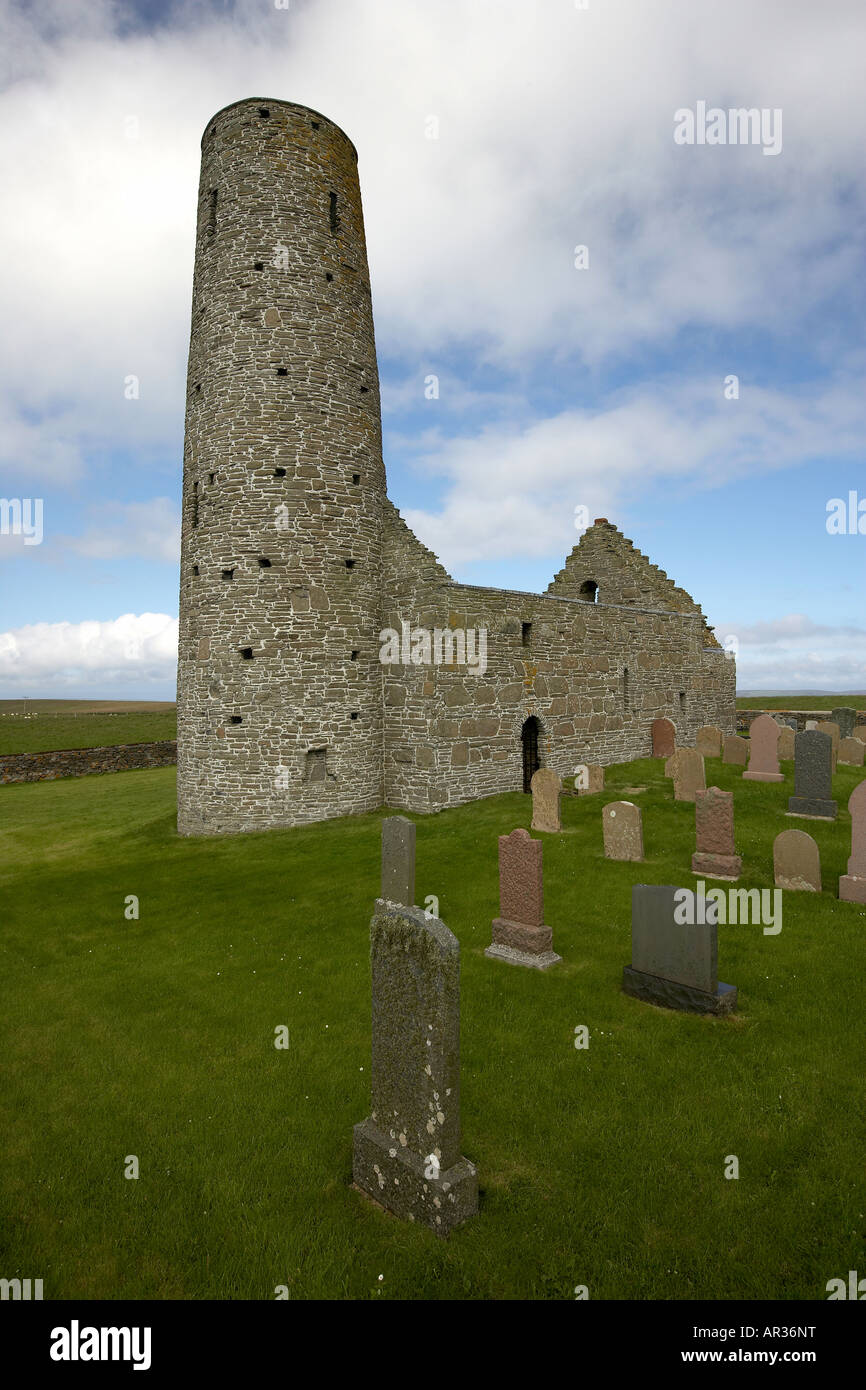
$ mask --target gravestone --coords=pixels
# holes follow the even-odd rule
[[[617,860],[640,861],[644,858],[641,810],[628,800],[610,803],[603,808],[603,833],[605,858]]]
[[[864,766],[864,753],[866,753],[866,745],[861,740],[854,737],[845,737],[840,740],[838,755],[838,759],[840,763],[853,766]]]
[[[792,891],[813,891],[820,892],[822,888],[819,849],[814,839],[804,831],[791,829],[781,832],[774,840],[773,851],[775,887]]]
[[[548,833],[558,833],[561,829],[560,804],[562,789],[562,783],[556,772],[549,768],[541,768],[533,774],[530,785],[533,811],[531,829]]]
[[[604,790],[604,767],[597,765],[587,765],[583,775],[575,775],[575,788],[578,796],[596,794]]]
[[[862,723],[860,724],[855,724],[853,732],[853,737],[865,743],[866,743],[866,723]]]
[[[653,721],[651,727],[652,757],[668,757],[672,755],[676,746],[676,729],[672,721],[666,718],[658,718]]]
[[[562,959],[552,950],[552,929],[543,923],[543,846],[541,841],[532,839],[527,831],[521,828],[499,838],[500,915],[492,922],[492,942],[485,952],[487,956],[538,969],[545,969]]]
[[[372,1105],[370,1117],[353,1128],[353,1177],[356,1185],[397,1216],[426,1224],[443,1235],[476,1213],[478,1204],[477,1170],[461,1153],[459,1033],[460,1023],[460,950],[458,940],[442,922],[419,909],[378,900],[371,923],[372,1007]]]
[[[836,707],[831,712],[831,720],[837,724],[839,728],[840,739],[852,737],[854,728],[857,711],[852,707]]]
[[[723,756],[723,763],[743,766],[747,764],[749,753],[749,745],[746,739],[735,734],[726,736],[724,743]]]
[[[818,725],[818,721],[812,719],[806,720],[805,729],[807,731],[812,731],[817,729]]]
[[[712,787],[705,791],[698,790],[695,795],[696,819],[696,851],[693,856],[691,865],[693,873],[700,876],[735,881],[740,875],[742,864],[741,858],[736,854],[734,840],[734,808],[733,793]]]
[[[704,726],[697,731],[695,745],[696,749],[705,757],[719,757],[721,753],[723,734],[721,730],[713,726]]]
[[[383,900],[408,906],[414,905],[415,889],[415,854],[416,828],[414,823],[401,815],[385,818],[382,825],[381,864],[381,896]]]
[[[832,745],[832,770],[835,774],[837,764],[839,744],[840,743],[839,726],[835,721],[828,721],[819,721],[816,726],[817,731],[825,733],[831,737]]]
[[[829,734],[816,730],[807,730],[795,736],[794,794],[788,801],[788,811],[790,815],[835,819],[837,812],[837,803],[832,798],[832,742]]]
[[[765,782],[780,782],[785,780],[779,769],[778,744],[780,727],[770,715],[762,714],[752,721],[749,731],[749,761],[747,770],[742,774],[744,779]]]
[[[704,790],[706,786],[703,756],[694,748],[679,748],[667,761],[665,767],[665,775],[672,777],[674,782],[674,796],[677,801],[694,801],[696,790]]]
[[[858,784],[848,800],[848,807],[851,817],[851,853],[847,866],[847,874],[839,878],[839,896],[841,900],[866,904],[866,778]]]
[[[786,726],[781,728],[777,748],[778,756],[780,761],[789,761],[794,758],[795,750],[795,733],[790,727]]]
[[[724,1014],[734,1010],[737,1000],[737,988],[719,982],[717,976],[717,926],[715,921],[701,923],[676,920],[684,916],[683,899],[687,891],[670,886],[638,885],[632,887],[632,963],[624,969],[622,989],[628,994],[650,1003],[690,1012]],[[717,912],[717,903],[705,903],[707,917]]]

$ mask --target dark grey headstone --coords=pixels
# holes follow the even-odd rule
[[[845,738],[852,737],[857,711],[852,707],[839,707],[833,709],[831,713],[831,721],[838,724],[840,732],[840,739]]]
[[[461,1156],[459,1040],[460,1004],[459,994],[460,950],[457,939],[439,919],[428,917],[422,909],[380,901],[376,903],[371,926],[372,1002],[372,1108],[370,1117],[354,1129],[353,1172],[355,1184],[401,1218],[425,1223],[442,1235],[477,1211],[477,1175],[473,1164]]]
[[[415,824],[404,817],[397,816],[384,819],[382,827],[381,896],[386,901],[408,906],[414,905],[415,891],[415,852],[416,830]]]
[[[796,733],[795,740],[794,796],[789,799],[788,808],[790,814],[835,819],[838,804],[832,798],[832,739],[830,734],[814,729]]]
[[[632,885],[632,964],[624,969],[623,986],[624,991],[653,1003],[698,1012],[728,1012],[736,1005],[736,991],[733,987],[719,984],[717,976],[717,924],[708,922],[694,924],[676,921],[678,888],[671,886]]]

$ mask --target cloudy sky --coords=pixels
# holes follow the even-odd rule
[[[358,146],[381,376],[389,495],[458,580],[542,591],[576,540],[575,508],[607,517],[700,602],[720,637],[737,636],[741,689],[866,690],[864,392],[864,191],[866,6],[858,0],[351,0],[0,0],[0,179],[0,275],[5,311],[0,346],[0,497],[23,505],[0,510],[0,695],[173,698],[184,394],[200,134],[215,110],[249,95],[298,101],[328,114]],[[698,107],[765,111],[755,143],[721,142],[714,117],[706,144],[674,139]],[[827,504],[863,497],[863,534],[829,534]],[[124,381],[138,376],[139,399],[125,399]],[[439,379],[438,400],[424,394],[431,373]]]

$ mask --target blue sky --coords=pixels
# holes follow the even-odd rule
[[[574,507],[607,517],[698,600],[720,637],[737,636],[741,689],[866,689],[866,627],[862,599],[866,535],[828,535],[827,502],[855,491],[864,499],[864,103],[861,72],[866,20],[861,0],[731,0],[723,6],[686,0],[547,0],[316,0],[114,4],[71,0],[32,7],[1,1],[0,173],[5,191],[0,266],[6,308],[0,395],[0,498],[43,499],[42,544],[0,533],[0,695],[172,698],[176,633],[179,499],[199,137],[212,112],[247,95],[296,100],[329,114],[358,148],[382,386],[385,457],[392,500],[457,579],[542,591],[575,542]],[[781,149],[768,155],[760,143],[676,144],[675,111],[717,107],[780,111]],[[739,399],[725,399],[725,378],[738,377]],[[128,375],[139,378],[139,399],[124,398]],[[424,397],[429,374],[439,377],[438,399]],[[588,247],[588,268],[575,268],[576,246]]]

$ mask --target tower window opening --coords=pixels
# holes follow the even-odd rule
[[[304,781],[308,783],[322,782],[326,781],[327,763],[326,765],[327,748],[308,749],[305,759]]]
[[[287,376],[288,372],[287,368],[282,367],[277,369],[276,374],[279,376],[283,377]]]
[[[273,476],[278,478],[286,476],[286,469],[278,467],[279,468],[275,468]]]
[[[320,127],[320,123],[317,121],[311,121],[311,128],[317,131]]]
[[[580,597],[585,601],[595,603],[598,601],[598,585],[596,581],[589,579],[580,584]]]
[[[332,282],[334,278],[332,272],[326,272],[325,276],[326,282]]]
[[[198,393],[202,392],[201,391],[201,384],[197,383],[195,387],[195,391]]]
[[[193,484],[192,517],[192,527],[198,527],[199,523],[199,485],[197,480]]]
[[[356,473],[352,475],[352,483],[357,486],[360,482],[360,474]]]
[[[680,690],[679,693],[679,700],[680,710],[683,711],[685,710],[686,702],[686,698],[685,691]]]
[[[356,721],[359,717],[359,712],[356,711],[351,713],[350,717],[352,721]]]
[[[355,649],[357,650],[352,650],[351,655],[351,661],[357,661],[359,654],[359,650]]]
[[[218,190],[215,188],[208,191],[208,210],[207,235],[211,238],[215,236],[216,229]]]
[[[329,196],[330,210],[330,227],[332,234],[336,234],[341,228],[341,222],[338,213],[338,198],[337,193],[332,191]]]
[[[522,622],[522,646],[526,648],[530,647],[532,627],[532,622]]]
[[[199,565],[195,564],[192,568],[192,574],[195,576],[199,576],[200,572]]]
[[[229,569],[224,569],[221,571],[222,579],[228,581],[233,580],[234,574],[234,568]]]
[[[233,725],[238,725],[242,723],[242,716],[236,715],[230,716],[230,723]]]
[[[263,108],[259,108],[259,116],[263,119],[268,119],[270,116],[270,112],[269,108],[261,107]]]
[[[622,703],[624,712],[628,712],[629,708],[630,695],[629,688],[629,672],[627,666],[623,668],[622,679]]]
[[[360,388],[360,392],[363,393],[368,393],[369,389],[367,386],[362,385]]]
[[[260,568],[265,569],[271,567],[271,561],[266,557],[259,557],[258,562]]]
[[[347,569],[352,569],[355,565],[355,559],[345,559],[345,565]]]
[[[259,261],[254,263],[254,269],[257,271],[263,271],[264,267],[264,263]]]
[[[241,657],[245,660],[253,660],[253,647],[245,647],[240,649]]]
[[[216,476],[214,472],[210,472],[208,476],[209,476],[209,483],[212,484],[215,482],[215,478]]]

